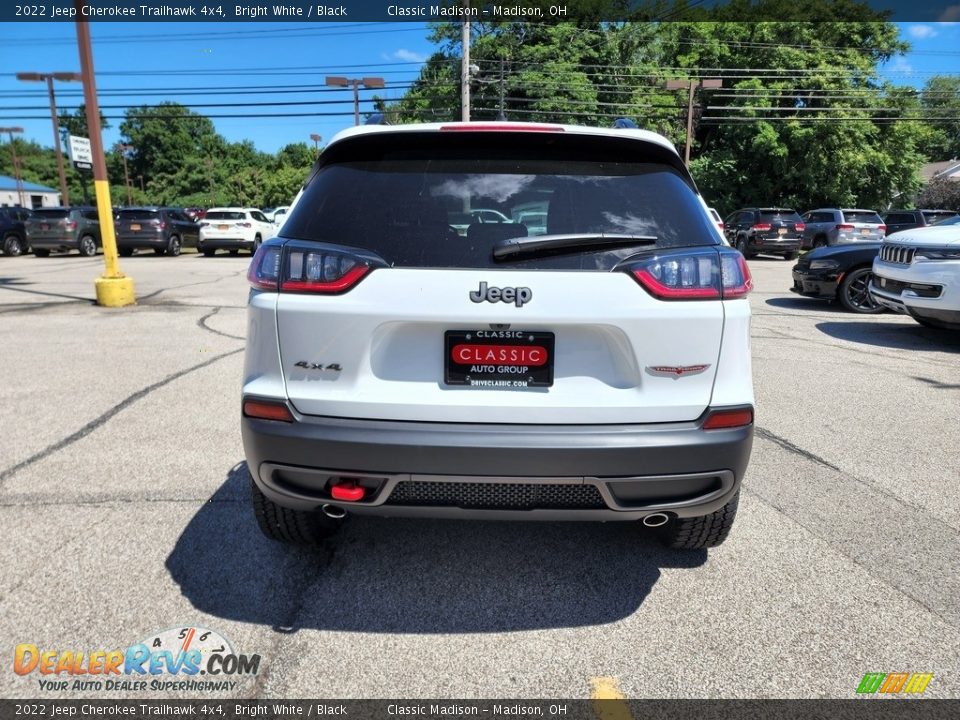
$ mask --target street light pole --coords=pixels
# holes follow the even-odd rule
[[[116,143],[114,149],[120,153],[123,160],[125,177],[125,183],[127,191],[128,206],[132,206],[132,188],[128,171],[126,152],[134,148],[132,147],[134,146],[121,143]]]
[[[324,83],[328,86],[345,87],[353,87],[355,127],[359,125],[359,88],[361,85],[369,89],[377,89],[385,87],[385,80],[381,77],[367,77],[351,79],[339,76],[327,76]]]
[[[133,280],[120,271],[113,219],[112,204],[103,148],[89,27],[86,21],[75,21],[82,75],[86,115],[90,137],[96,199],[106,271],[94,281],[98,305],[116,307],[133,304],[136,300]],[[77,17],[86,17],[84,0],[73,0]]]
[[[322,136],[315,133],[310,133],[310,139],[314,141],[315,145],[315,154],[319,157],[319,142],[322,141]]]
[[[26,207],[24,200],[24,194],[22,178],[20,170],[20,161],[16,154],[13,134],[16,133],[20,134],[24,132],[23,127],[1,127],[0,133],[8,133],[11,147],[12,162],[14,170],[16,189],[21,207]]]
[[[462,51],[461,76],[461,120],[464,122],[469,122],[471,118],[470,105],[470,54],[471,24],[469,20],[462,21],[462,33],[461,37]],[[464,7],[468,6],[466,0],[464,0]]]
[[[70,205],[64,162],[59,133],[59,125],[57,113],[53,81],[81,81],[81,74],[72,72],[37,73],[31,72],[16,73],[17,79],[23,81],[46,82],[48,92],[53,130],[57,164],[63,206]]]
[[[693,135],[694,93],[697,88],[717,88],[722,87],[722,79],[706,79],[698,80],[690,79],[688,80],[667,80],[666,85],[667,90],[688,89],[687,131],[685,149],[685,164],[689,167],[690,157],[690,153]]]

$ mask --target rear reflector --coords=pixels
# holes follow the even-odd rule
[[[253,400],[245,400],[243,403],[243,414],[248,417],[267,420],[290,422],[294,421],[293,417],[285,403]]]
[[[521,132],[564,132],[564,127],[556,125],[527,123],[515,123],[499,122],[497,123],[470,123],[441,126],[440,131],[471,132],[483,132],[498,131]]]
[[[752,424],[754,419],[753,409],[738,409],[736,410],[720,410],[712,412],[707,418],[703,425],[703,430],[711,430],[741,427]]]

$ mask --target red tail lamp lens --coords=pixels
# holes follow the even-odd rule
[[[754,414],[752,409],[739,409],[737,410],[725,410],[715,411],[710,414],[703,425],[703,429],[707,430],[726,429],[746,426],[752,424],[754,419]]]
[[[245,400],[243,404],[243,412],[245,416],[258,419],[288,422],[293,422],[294,419],[285,403],[251,400]]]

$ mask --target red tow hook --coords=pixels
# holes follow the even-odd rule
[[[342,501],[351,502],[362,500],[365,494],[365,488],[352,481],[335,483],[331,488],[331,495],[333,499]]]

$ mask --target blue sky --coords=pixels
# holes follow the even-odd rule
[[[388,81],[387,97],[398,97],[415,77],[423,60],[436,48],[427,40],[428,28],[420,23],[229,23],[212,26],[207,23],[110,23],[90,23],[100,102],[106,116],[120,116],[126,106],[172,100],[188,105],[205,114],[261,114],[254,118],[214,118],[215,127],[230,141],[252,140],[258,149],[273,152],[289,142],[310,142],[311,132],[328,138],[353,123],[352,90],[320,90],[326,75],[383,77]],[[79,71],[73,23],[52,23],[0,23],[0,126],[23,126],[25,137],[50,146],[52,137],[45,85],[15,80],[15,72]],[[900,23],[902,36],[912,44],[913,51],[886,64],[882,74],[895,83],[920,87],[930,75],[960,73],[960,23]],[[59,107],[76,107],[82,99],[79,83],[57,83],[57,98]],[[303,102],[319,100],[335,103],[270,107],[242,106],[251,102]],[[261,117],[267,113],[290,113],[333,112],[340,116],[292,117]],[[119,139],[119,120],[110,120],[113,127],[104,133],[107,148]],[[257,89],[214,95],[212,91],[238,86]],[[369,109],[371,92],[361,90],[361,111]],[[241,103],[240,107],[195,107],[205,103]],[[306,92],[296,86],[310,86]]]

